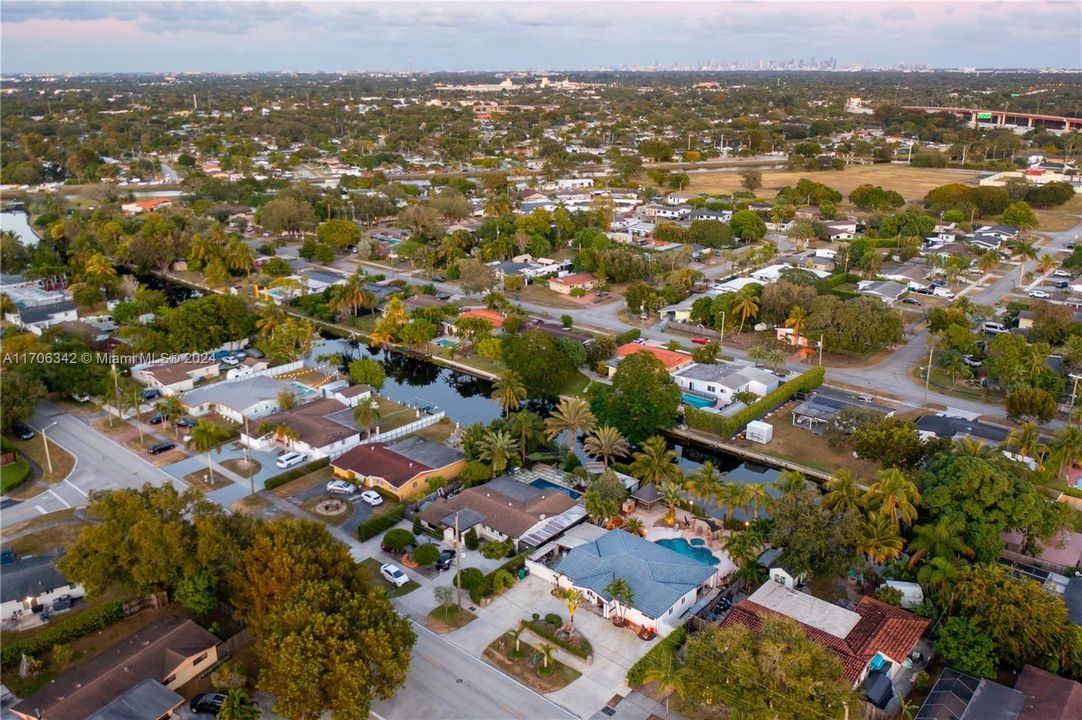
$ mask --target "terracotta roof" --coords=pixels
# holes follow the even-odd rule
[[[1015,685],[1015,689],[1025,694],[1024,707],[1017,720],[1065,720],[1082,717],[1082,683],[1058,676],[1030,665],[1026,665]]]
[[[135,205],[146,210],[152,210],[161,205],[171,205],[172,201],[167,198],[154,198],[150,199],[136,200],[130,203],[124,203],[127,205]]]
[[[505,319],[499,312],[487,309],[475,309],[465,311],[458,316],[459,319],[463,318],[474,317],[481,318],[489,321],[494,328],[501,328],[504,323]]]
[[[844,639],[796,620],[809,638],[825,647],[842,661],[843,677],[855,683],[874,656],[880,653],[899,663],[906,658],[930,622],[906,611],[865,596],[854,610],[861,618]],[[743,625],[757,631],[764,619],[772,615],[786,617],[781,614],[749,600],[745,600],[736,604],[722,622],[722,626]]]
[[[647,352],[653,355],[658,359],[670,370],[675,369],[692,362],[692,358],[689,354],[667,350],[667,349],[649,345],[644,345],[633,343],[628,343],[617,348],[616,355],[622,358],[640,352]]]
[[[181,363],[166,364],[149,367],[143,371],[151,375],[160,383],[165,387],[190,378],[190,373],[217,364],[213,362],[183,362]]]
[[[421,518],[430,524],[438,526],[444,524],[443,520],[456,511],[471,510],[479,515],[483,524],[516,539],[546,517],[556,516],[574,506],[576,502],[567,494],[557,491],[542,490],[504,475],[484,485],[466,489],[449,500],[442,498],[426,504],[420,513]]]
[[[330,419],[328,415],[344,410],[346,406],[337,399],[327,398],[303,404],[282,412],[276,413],[260,419],[260,424],[267,423],[275,425],[284,424],[297,432],[299,440],[314,448],[320,448],[359,434],[359,430]]]
[[[343,397],[350,398],[367,393],[371,392],[371,387],[366,384],[356,384],[338,391],[336,392]]]
[[[550,281],[561,285],[579,285],[592,283],[596,280],[592,273],[578,273],[568,275],[561,277],[551,278]]]
[[[379,477],[395,487],[401,487],[419,474],[443,468],[458,462],[462,455],[440,444],[422,441],[418,443],[419,438],[411,438],[392,445],[382,443],[374,443],[357,446],[332,461],[332,466],[342,470],[347,470],[363,476]],[[412,458],[395,451],[396,446],[409,453]],[[438,458],[437,461],[422,462],[421,457]],[[444,449],[448,452],[436,452]],[[442,464],[439,460],[448,461]]]
[[[35,715],[43,720],[65,720],[89,716],[146,679],[163,681],[186,659],[215,647],[219,640],[191,620],[165,616],[122,640],[82,665],[66,672],[38,692],[15,705],[14,709],[29,715]]]

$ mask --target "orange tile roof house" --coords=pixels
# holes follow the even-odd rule
[[[902,609],[865,596],[852,611],[772,581],[767,581],[747,599],[737,603],[723,621],[722,626],[743,625],[754,630],[769,616],[784,616],[797,621],[810,639],[824,646],[842,662],[843,677],[855,684],[863,680],[869,671],[881,669],[890,663],[889,677],[899,669],[927,628],[929,621]]]
[[[577,273],[563,276],[550,278],[548,282],[549,289],[559,293],[567,295],[576,289],[588,290],[594,286],[596,279],[592,273]]]
[[[474,317],[483,319],[489,321],[492,325],[493,329],[498,329],[502,327],[505,321],[505,317],[495,310],[483,309],[474,309],[462,312],[458,315],[458,319],[469,318]]]
[[[447,446],[418,437],[411,437],[391,444],[377,443],[359,445],[341,455],[331,462],[334,475],[348,480],[357,481],[368,487],[378,487],[394,494],[403,500],[427,488],[427,479],[438,476],[448,480],[457,477],[466,464],[465,456],[460,452]]]
[[[609,376],[614,375],[620,361],[624,358],[637,353],[644,352],[651,354],[659,360],[670,373],[686,366],[693,362],[692,356],[688,353],[678,352],[655,346],[632,343],[628,343],[617,348],[615,358],[607,363]]]
[[[172,201],[166,198],[153,198],[149,199],[137,200],[131,202],[122,204],[121,208],[123,212],[129,216],[133,216],[145,212],[152,212],[161,209],[172,207]]]
[[[11,711],[24,720],[67,720],[90,717],[106,706],[149,680],[171,690],[179,688],[216,664],[218,639],[191,620],[175,617],[162,617],[134,633],[85,663],[64,673],[36,693],[12,706]]]

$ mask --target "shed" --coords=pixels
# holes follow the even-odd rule
[[[760,421],[752,421],[747,424],[745,435],[747,439],[752,442],[763,444],[771,442],[773,428],[771,424]]]

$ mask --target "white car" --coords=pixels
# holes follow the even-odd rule
[[[371,506],[377,506],[383,504],[383,499],[377,491],[369,489],[361,493],[360,498],[362,500]]]
[[[1047,299],[1052,297],[1051,293],[1041,290],[1033,290],[1028,293],[1030,297],[1043,299]]]
[[[972,368],[978,368],[982,366],[982,360],[972,355],[967,354],[962,356],[962,362],[966,365]]]
[[[228,366],[235,366],[239,364],[239,360],[232,355],[227,355],[220,360],[221,364]]]
[[[387,563],[380,566],[380,572],[383,578],[397,587],[401,587],[408,583],[409,579],[402,569],[395,564]]]
[[[1061,269],[1054,271],[1053,276],[1057,277],[1068,278],[1073,277],[1072,273],[1066,270]]]
[[[356,490],[356,486],[349,482],[344,480],[330,480],[326,486],[326,491],[330,493],[352,495]]]

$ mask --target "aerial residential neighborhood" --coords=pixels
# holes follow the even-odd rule
[[[1082,241],[1080,22],[1069,3],[503,3],[4,3],[0,36],[0,717],[33,720],[295,719],[458,720],[1055,720],[1082,717]]]

